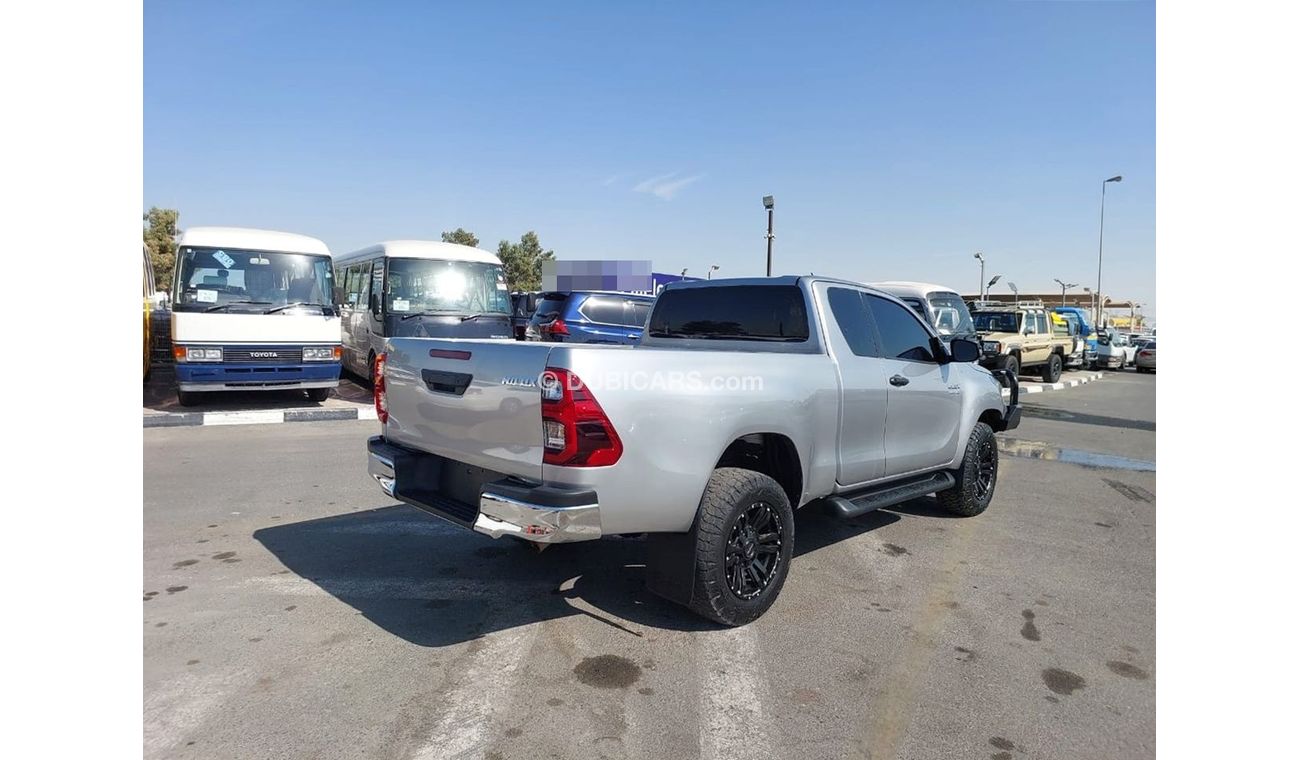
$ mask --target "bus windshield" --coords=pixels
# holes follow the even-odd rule
[[[934,324],[940,335],[968,335],[975,332],[970,313],[964,301],[956,293],[931,293],[928,297],[933,312]]]
[[[1018,319],[1018,313],[1012,312],[981,312],[974,313],[974,322],[976,330],[980,332],[1005,332],[1014,333],[1019,332]]]
[[[234,313],[265,313],[294,305],[332,307],[333,277],[330,257],[321,255],[206,247],[185,247],[179,250],[177,256],[177,281],[174,309],[178,311],[222,311]]]
[[[389,260],[385,288],[385,308],[389,314],[420,313],[453,314],[511,313],[511,303],[503,269],[499,264],[478,262],[399,258]]]

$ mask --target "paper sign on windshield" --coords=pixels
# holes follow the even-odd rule
[[[225,268],[230,269],[235,264],[235,260],[223,251],[219,250],[213,253],[213,258],[222,264]]]
[[[218,301],[218,292],[214,290],[197,289],[196,294],[196,298],[198,302],[212,303]]]
[[[401,299],[394,299],[391,305],[391,310],[395,312],[405,312],[409,311],[409,301]]]

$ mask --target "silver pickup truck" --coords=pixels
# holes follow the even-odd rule
[[[965,517],[983,512],[993,497],[999,463],[994,433],[1016,427],[1020,416],[1016,378],[978,367],[979,345],[961,338],[946,344],[900,300],[861,284],[818,277],[782,277],[674,283],[660,294],[639,345],[629,346],[416,338],[390,338],[377,375],[375,399],[383,434],[369,440],[369,472],[388,495],[444,519],[495,538],[504,536],[540,543],[582,541],[620,534],[648,534],[647,582],[649,589],[725,625],[742,625],[760,616],[778,597],[794,553],[794,510],[813,505],[845,518],[933,493],[944,509]],[[1003,401],[1003,383],[1011,387],[1009,404]]]

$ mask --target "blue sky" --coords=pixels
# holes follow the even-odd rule
[[[921,279],[973,292],[980,273],[972,252],[985,251],[989,270],[1027,291],[1056,289],[1053,278],[1095,284],[1100,182],[1117,173],[1125,179],[1107,190],[1104,290],[1118,298],[1137,298],[1155,315],[1155,7],[1147,2],[641,3],[159,2],[145,3],[144,204],[179,208],[182,227],[213,224],[279,228],[321,237],[338,254],[384,238],[430,238],[461,225],[475,232],[488,248],[531,229],[561,258],[650,258],[658,271],[702,273],[712,263],[726,276],[760,275],[765,265],[763,194],[776,195],[775,272],[829,274],[857,280]]]

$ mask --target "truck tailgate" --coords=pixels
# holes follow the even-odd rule
[[[394,338],[389,340],[384,372],[389,416],[384,432],[388,441],[500,473],[540,481],[542,476],[543,442],[538,377],[546,367],[552,344],[509,341],[481,341],[416,338]]]

